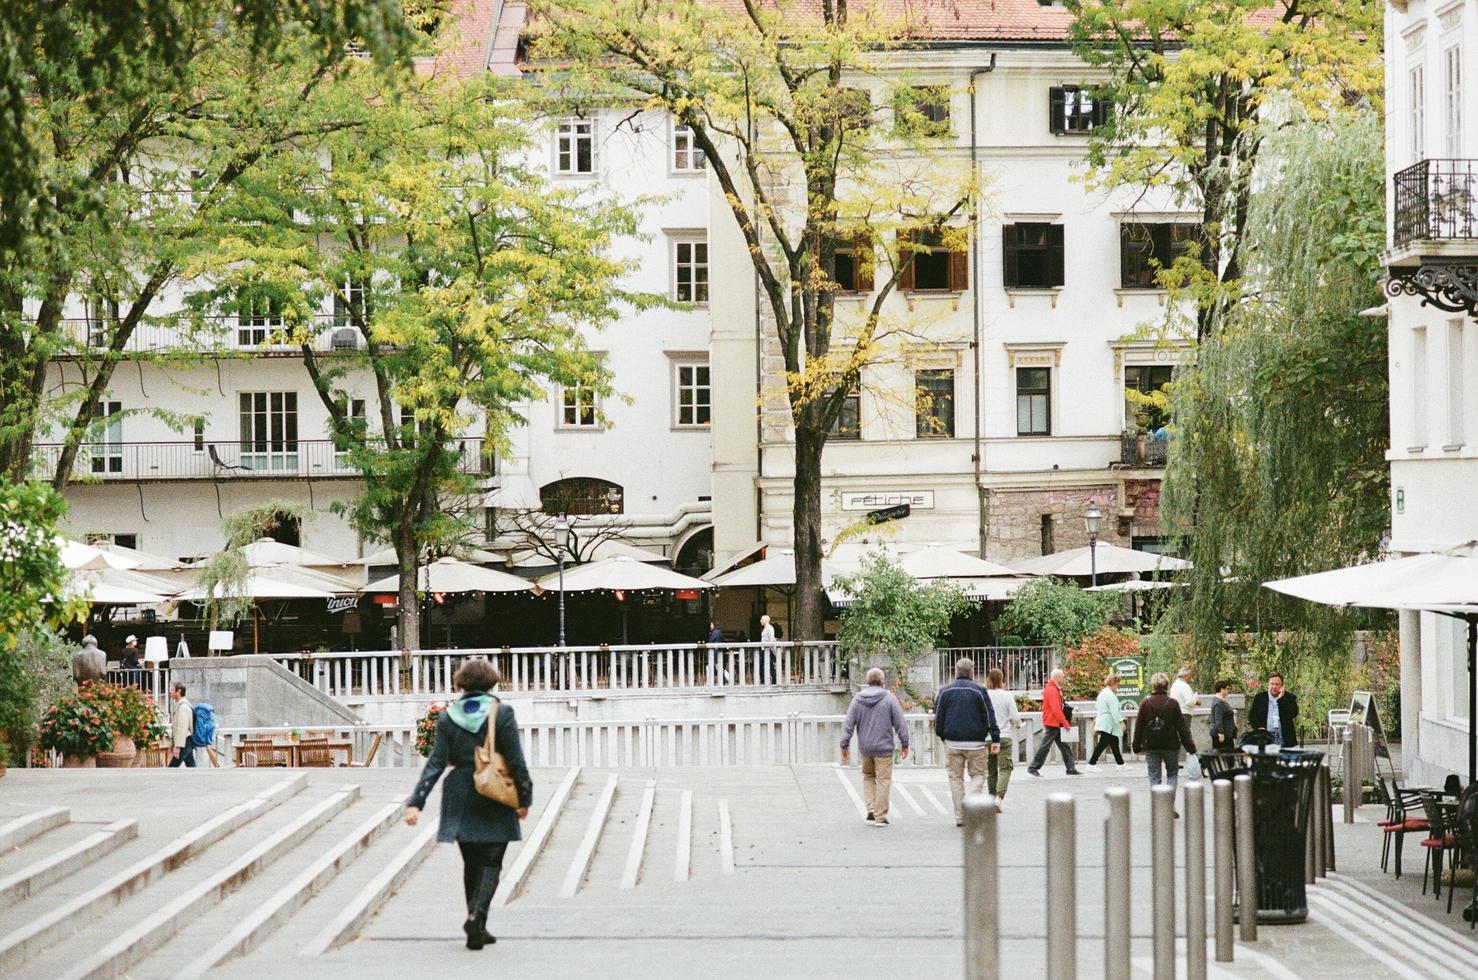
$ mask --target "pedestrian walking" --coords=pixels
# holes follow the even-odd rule
[[[1110,750],[1120,771],[1126,768],[1121,752],[1121,744],[1125,723],[1117,693],[1122,678],[1115,672],[1106,677],[1104,686],[1097,696],[1095,723],[1095,745],[1087,767],[1090,771],[1097,771],[1097,762],[1105,750]]]
[[[1048,757],[1053,746],[1057,747],[1063,759],[1067,775],[1082,775],[1076,767],[1072,750],[1063,740],[1063,735],[1072,725],[1067,713],[1061,686],[1066,673],[1060,668],[1053,671],[1043,688],[1043,711],[1042,722],[1044,726],[1041,743],[1027,770],[1029,775],[1039,777],[1041,767]]]
[[[992,704],[984,689],[974,682],[974,663],[968,658],[960,658],[955,665],[955,679],[938,690],[935,703],[935,733],[946,745],[946,765],[957,827],[963,825],[963,803],[965,792],[965,775],[968,770],[972,793],[979,793],[984,785],[988,756],[999,751],[1000,733]]]
[[[1013,695],[1005,689],[1004,671],[993,667],[987,674],[987,692],[1001,735],[999,751],[989,754],[987,761],[987,791],[997,799],[997,810],[1007,791],[1010,778],[1014,768],[1016,735],[1025,724]]]
[[[1213,751],[1226,752],[1235,751],[1237,747],[1237,729],[1235,719],[1235,714],[1228,701],[1232,681],[1224,679],[1215,682],[1210,717],[1210,734]]]
[[[1181,706],[1183,714],[1189,718],[1194,708],[1198,707],[1199,699],[1189,681],[1193,669],[1189,666],[1182,666],[1177,673],[1176,678],[1169,691],[1169,695],[1176,700]]]
[[[1195,754],[1195,747],[1189,731],[1188,721],[1181,709],[1180,703],[1168,695],[1170,681],[1166,674],[1159,672],[1150,678],[1151,695],[1141,702],[1136,720],[1133,749],[1145,757],[1149,780],[1152,787],[1166,781],[1173,790],[1176,786],[1179,767],[1179,751],[1182,746],[1188,754]]]
[[[716,644],[721,644],[724,640],[723,631],[716,620],[711,620],[709,626],[709,630],[706,643],[711,645]]]
[[[1248,714],[1249,729],[1263,729],[1273,736],[1275,743],[1285,747],[1294,747],[1298,744],[1295,722],[1299,711],[1296,696],[1284,689],[1284,680],[1281,674],[1275,672],[1268,675],[1267,690],[1259,692],[1254,698]],[[1276,706],[1276,710],[1271,710],[1270,706]]]
[[[760,635],[761,651],[761,658],[766,670],[769,674],[768,678],[756,678],[762,681],[768,680],[779,681],[780,654],[777,645],[777,633],[769,615],[762,615],[760,619],[761,629]]]
[[[867,811],[866,820],[875,826],[884,827],[889,825],[888,818],[895,734],[901,749],[901,759],[907,760],[909,748],[908,733],[901,704],[895,696],[884,688],[885,674],[881,668],[873,667],[865,676],[867,686],[853,698],[847,714],[841,740],[841,764],[849,765],[849,746],[856,731],[863,778],[864,801]]]
[[[707,652],[708,662],[708,683],[712,685],[722,681],[726,683],[730,680],[729,674],[723,665],[724,651],[713,648],[724,643],[724,633],[717,620],[710,620],[709,630],[706,642],[709,648]]]
[[[103,679],[106,669],[106,654],[99,649],[97,639],[90,634],[83,637],[81,648],[72,658],[72,670],[74,681],[78,685]]]
[[[182,766],[190,768],[196,767],[195,752],[192,742],[192,737],[194,730],[194,711],[193,706],[186,696],[186,687],[183,683],[173,682],[170,689],[170,697],[173,704],[171,711],[171,741],[173,755],[167,767],[173,768]]]
[[[406,807],[405,822],[414,827],[428,797],[448,765],[451,769],[442,793],[437,841],[458,843],[462,858],[464,896],[467,916],[463,926],[467,949],[479,950],[497,939],[486,930],[488,911],[499,882],[504,856],[509,843],[521,839],[520,821],[527,816],[534,789],[523,754],[513,710],[488,693],[502,680],[497,670],[483,658],[467,660],[453,676],[454,686],[464,693],[437,718],[435,744]],[[516,787],[518,806],[514,809],[479,793],[475,785],[476,751],[487,742],[489,724],[493,724],[494,745]]]

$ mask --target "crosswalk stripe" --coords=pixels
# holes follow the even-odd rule
[[[860,818],[866,818],[866,807],[859,793],[852,783],[845,768],[838,766],[834,769],[843,787],[853,802]]]
[[[921,817],[925,816],[925,812],[914,799],[912,795],[904,784],[895,784],[894,789],[902,799],[906,802],[916,815]]]
[[[720,828],[720,842],[721,872],[726,875],[731,875],[735,873],[732,822],[727,799],[721,799],[718,803],[718,809]]]
[[[1237,942],[1234,947],[1234,959],[1249,961],[1274,980],[1302,980],[1297,974],[1267,953],[1260,951],[1253,947]]]
[[[684,789],[681,794],[680,802],[674,880],[678,882],[687,882],[690,876],[693,794],[692,790]]]
[[[1331,915],[1328,907],[1321,907],[1319,911],[1311,910],[1307,921],[1319,924],[1337,934],[1348,943],[1379,962],[1394,973],[1413,980],[1425,980],[1428,976],[1410,969],[1398,959],[1388,954],[1382,949],[1367,941],[1359,934],[1340,922],[1338,916]]]
[[[587,871],[609,815],[618,783],[618,776],[611,775],[602,789],[584,836],[580,843],[568,869],[559,894],[563,898],[571,898],[577,893]]]
[[[1339,873],[1331,873],[1326,880],[1330,884],[1364,896],[1377,903],[1387,914],[1395,914],[1424,930],[1430,937],[1442,940],[1469,956],[1478,956],[1478,942],[1438,921],[1421,916],[1362,882]]]
[[[950,816],[951,812],[939,798],[926,786],[920,786],[919,788],[938,813],[945,816]]]
[[[655,798],[655,780],[647,780],[627,856],[620,885],[623,890],[636,887],[644,855]]]
[[[1338,916],[1349,923],[1364,930],[1368,936],[1395,952],[1418,962],[1424,958],[1434,961],[1434,969],[1439,963],[1464,973],[1472,963],[1467,957],[1455,956],[1439,947],[1427,943],[1424,935],[1419,943],[1409,935],[1392,931],[1390,920],[1362,906],[1340,901],[1337,897],[1312,889],[1307,893],[1310,906]]]

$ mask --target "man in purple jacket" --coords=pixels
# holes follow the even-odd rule
[[[901,758],[907,760],[909,746],[908,733],[901,704],[895,696],[884,688],[885,675],[883,669],[874,667],[866,673],[867,687],[855,696],[849,708],[841,740],[841,763],[849,765],[849,747],[855,730],[857,735],[863,776],[864,801],[868,810],[866,818],[874,826],[889,826],[888,816],[895,733],[901,748]]]

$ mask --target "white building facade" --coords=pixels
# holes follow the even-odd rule
[[[1386,9],[1386,84],[1389,253],[1389,367],[1391,412],[1392,552],[1403,554],[1443,551],[1478,539],[1478,327],[1474,306],[1478,301],[1478,102],[1473,77],[1478,40],[1478,0],[1389,2]],[[1471,700],[1465,624],[1456,618],[1428,613],[1402,613],[1400,630],[1403,753],[1411,780],[1437,786],[1446,774],[1467,771]]]

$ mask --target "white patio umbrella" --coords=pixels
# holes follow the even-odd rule
[[[184,562],[175,559],[157,555],[109,542],[99,542],[92,546],[110,555],[139,562],[131,567],[139,571],[152,571],[173,570],[186,567]]]
[[[284,544],[269,538],[262,538],[241,548],[251,568],[282,565],[327,568],[342,568],[352,563],[347,560],[341,560],[311,552],[296,546]]]
[[[383,566],[399,564],[395,549],[387,546],[358,559],[354,559],[351,564],[366,566]],[[472,548],[453,556],[467,562],[486,564],[503,564],[508,556],[482,549]]]
[[[957,551],[938,544],[931,544],[920,549],[904,553],[898,559],[900,565],[917,579],[971,579],[997,577],[1019,578],[1020,574],[1017,570]]]
[[[178,592],[178,586],[144,575],[122,570],[106,569],[80,570],[69,576],[66,587],[68,596],[81,598],[93,604],[110,605],[149,605],[169,601]]]
[[[139,567],[143,562],[133,558],[112,553],[91,545],[59,537],[60,558],[65,568],[73,570],[98,570],[108,568],[128,570]]]
[[[418,572],[417,591],[437,593],[510,592],[530,590],[534,588],[534,582],[509,574],[447,556],[420,568]],[[367,593],[397,593],[399,589],[399,575],[391,575],[365,586],[361,591]]]
[[[619,556],[628,557],[640,562],[649,563],[660,563],[671,564],[668,556],[632,545],[625,542],[612,539],[607,539],[596,544],[591,553],[593,559],[598,560]]]
[[[715,584],[687,576],[668,569],[622,556],[566,568],[563,574],[563,589],[567,592],[602,590],[636,591],[653,589],[662,590],[704,590],[713,588]],[[560,588],[559,573],[554,573],[538,579],[539,589],[556,592]]]
[[[249,569],[242,595],[254,599],[275,599],[330,598],[336,596],[356,594],[356,585],[337,577],[309,569],[288,566]],[[207,598],[205,589],[198,584],[177,596],[180,601],[203,601]],[[215,598],[222,598],[226,592],[218,583],[213,591]]]
[[[975,579],[935,578],[921,581],[947,581],[960,587],[969,598],[979,601],[1002,601],[1010,598],[1020,589],[1035,579],[1028,577],[1010,577],[999,576]],[[835,608],[847,608],[855,603],[855,598],[839,589],[828,587],[827,596]]]
[[[1470,688],[1469,697],[1469,782],[1478,782],[1478,542],[1470,542],[1448,551],[1397,558],[1263,583],[1266,588],[1299,598],[1328,605],[1432,612],[1461,619],[1466,623]]]
[[[1108,592],[1134,592],[1155,591],[1183,587],[1185,583],[1167,581],[1134,579],[1090,587],[1083,591]]]
[[[1102,575],[1173,571],[1192,567],[1190,562],[1170,556],[1125,548],[1100,541],[1095,543],[1093,552],[1086,546],[1016,562],[1013,567],[1019,573],[1065,577],[1087,577],[1095,572]]]
[[[795,585],[795,570],[794,553],[792,549],[773,549],[767,557],[744,567],[724,572],[710,579],[711,585],[722,588],[762,586],[786,587]],[[835,577],[856,570],[853,564],[831,560],[822,560],[822,579],[827,582]]]

